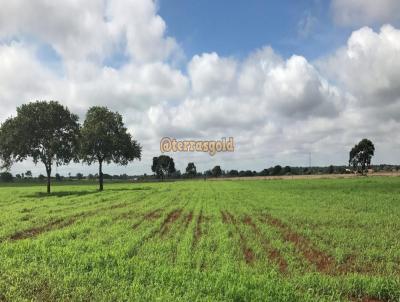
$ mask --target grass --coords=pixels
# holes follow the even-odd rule
[[[400,301],[400,178],[371,177],[352,179],[221,181],[191,181],[171,183],[108,184],[103,192],[96,192],[96,185],[53,186],[54,193],[49,196],[40,192],[43,188],[35,186],[0,187],[0,301],[147,301],[151,300],[216,301]]]

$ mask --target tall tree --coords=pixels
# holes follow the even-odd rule
[[[117,112],[111,112],[108,108],[95,106],[90,108],[87,113],[81,132],[80,156],[82,160],[90,165],[97,161],[99,165],[99,190],[103,191],[103,172],[102,168],[104,163],[108,164],[112,162],[122,165],[126,165],[135,159],[141,159],[141,145],[135,140],[133,140],[131,134],[129,134],[122,120],[122,116]]]
[[[368,139],[362,139],[361,141],[352,148],[349,154],[349,165],[353,167],[356,171],[360,172],[363,174],[369,167],[371,163],[372,156],[374,155],[375,148],[372,142]]]
[[[153,163],[151,168],[153,172],[157,175],[157,177],[162,179],[163,181],[165,177],[171,176],[169,175],[173,174],[176,171],[174,162],[173,158],[170,157],[166,155],[161,155],[158,157],[153,157]]]
[[[211,170],[212,174],[214,177],[218,177],[222,175],[222,171],[220,166],[218,165],[216,166]]]
[[[197,170],[195,164],[192,162],[190,162],[186,168],[186,174],[190,177],[195,177],[197,174]]]
[[[51,189],[51,173],[53,164],[60,165],[67,164],[72,160],[76,160],[79,131],[78,116],[71,113],[68,109],[55,101],[38,101],[26,104],[17,108],[17,113],[16,117],[9,118],[3,123],[0,129],[0,154],[4,167],[10,167],[13,162],[23,161],[28,158],[31,158],[36,165],[39,161],[45,165],[47,176],[47,192],[50,193]]]

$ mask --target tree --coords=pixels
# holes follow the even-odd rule
[[[236,177],[239,176],[239,172],[236,170],[230,170],[228,173],[228,175],[232,177]]]
[[[275,176],[278,175],[280,175],[282,172],[282,167],[280,165],[276,165],[272,170],[272,173],[271,174]]]
[[[167,177],[176,171],[174,162],[172,158],[166,155],[161,155],[158,157],[153,157],[153,163],[151,168],[153,172],[157,175],[157,177],[162,179],[163,181],[165,177]]]
[[[76,177],[78,180],[82,180],[83,178],[84,177],[82,173],[78,173],[77,172]]]
[[[374,155],[375,148],[373,144],[370,140],[366,139],[362,139],[361,141],[352,148],[349,154],[349,165],[353,167],[353,169],[364,174],[365,170],[368,169],[371,163],[372,156]]]
[[[3,172],[1,173],[0,174],[0,180],[3,182],[11,182],[13,181],[13,177],[11,173],[9,172]]]
[[[28,178],[32,178],[32,176],[33,176],[31,171],[29,170],[27,170],[25,174],[26,177]]]
[[[328,168],[328,172],[329,174],[333,174],[334,173],[334,169],[333,165],[330,165]]]
[[[60,174],[58,173],[55,174],[56,181],[61,181],[62,179]]]
[[[215,177],[218,177],[222,175],[222,171],[220,166],[218,165],[214,167],[211,172],[213,173],[211,174]]]
[[[197,172],[195,164],[192,162],[190,162],[186,168],[186,174],[191,177],[195,177],[197,174]]]
[[[87,113],[81,132],[80,155],[81,159],[90,165],[97,161],[99,165],[99,190],[103,191],[103,163],[109,163],[113,162],[117,164],[126,165],[135,159],[141,159],[141,147],[132,137],[127,131],[122,120],[122,116],[117,112],[111,112],[108,108],[95,106],[90,108]]]
[[[291,172],[291,167],[289,166],[285,166],[283,169],[283,174],[286,175],[290,174]]]
[[[17,113],[16,117],[7,119],[2,125],[0,131],[0,155],[3,162],[3,166],[10,167],[12,163],[22,161],[28,158],[31,158],[36,165],[40,160],[45,166],[47,177],[47,193],[50,193],[51,179],[51,173],[53,164],[60,165],[67,164],[72,160],[76,160],[79,131],[78,116],[71,113],[68,109],[57,102],[36,101],[31,103],[25,104],[17,108]]]

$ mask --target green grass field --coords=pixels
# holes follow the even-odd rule
[[[193,181],[144,184],[106,184],[104,192],[97,192],[95,185],[54,186],[51,197],[41,192],[46,188],[37,186],[0,187],[0,301],[147,301],[151,300],[212,301],[400,301],[400,178],[369,177],[353,179],[221,181]]]

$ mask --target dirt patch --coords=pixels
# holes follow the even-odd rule
[[[202,235],[202,232],[201,225],[203,221],[203,211],[201,210],[198,216],[196,221],[196,225],[193,236],[193,240],[192,247],[194,248],[198,243],[199,242]]]
[[[252,221],[251,217],[247,216],[246,215],[243,219],[243,223],[251,227],[256,235],[261,241],[263,248],[267,255],[270,261],[277,264],[281,273],[286,273],[287,271],[287,262],[281,254],[279,250],[271,246],[270,242],[263,236],[261,231],[256,224]]]
[[[142,223],[146,221],[151,221],[160,218],[161,216],[162,209],[155,209],[145,214],[142,219],[139,220],[139,221],[132,225],[132,229],[137,229]]]
[[[315,247],[309,239],[297,233],[284,223],[278,219],[273,217],[269,214],[265,214],[261,220],[278,229],[285,240],[291,242],[307,261],[315,265],[319,272],[330,273],[334,273],[335,264],[334,260],[331,256]]]
[[[123,204],[118,204],[100,208],[76,214],[69,217],[62,218],[58,218],[46,224],[39,226],[34,226],[34,227],[19,231],[9,236],[8,239],[15,241],[35,237],[43,233],[55,230],[64,228],[73,224],[77,219],[90,217],[109,210],[126,207],[130,204],[122,203]]]
[[[160,234],[161,236],[165,236],[169,231],[173,223],[181,216],[182,210],[183,209],[176,209],[168,214],[161,226],[160,230]]]
[[[221,214],[222,220],[224,224],[228,224],[229,223],[229,219],[227,215],[224,211],[221,210],[220,212]]]
[[[157,209],[155,210],[150,212],[145,215],[144,218],[147,220],[154,220],[160,218],[161,216],[162,209]]]
[[[186,215],[185,224],[185,229],[187,229],[190,223],[193,219],[193,211],[191,211]]]
[[[234,226],[236,232],[239,236],[239,244],[243,254],[244,259],[247,264],[252,265],[255,260],[255,256],[253,250],[248,246],[247,241],[243,233],[240,229],[238,225],[238,223],[234,215],[227,211],[221,211],[222,218],[224,222],[224,223],[231,224]]]
[[[32,228],[17,232],[10,236],[9,239],[14,241],[19,240],[35,237],[42,233],[50,231],[56,229],[60,229],[68,226],[74,223],[76,219],[72,217],[73,218],[65,219],[58,219],[44,225],[36,227],[32,227]]]
[[[366,297],[354,298],[356,297],[349,297],[350,301],[357,302],[382,302],[386,300],[381,300],[376,298]]]

